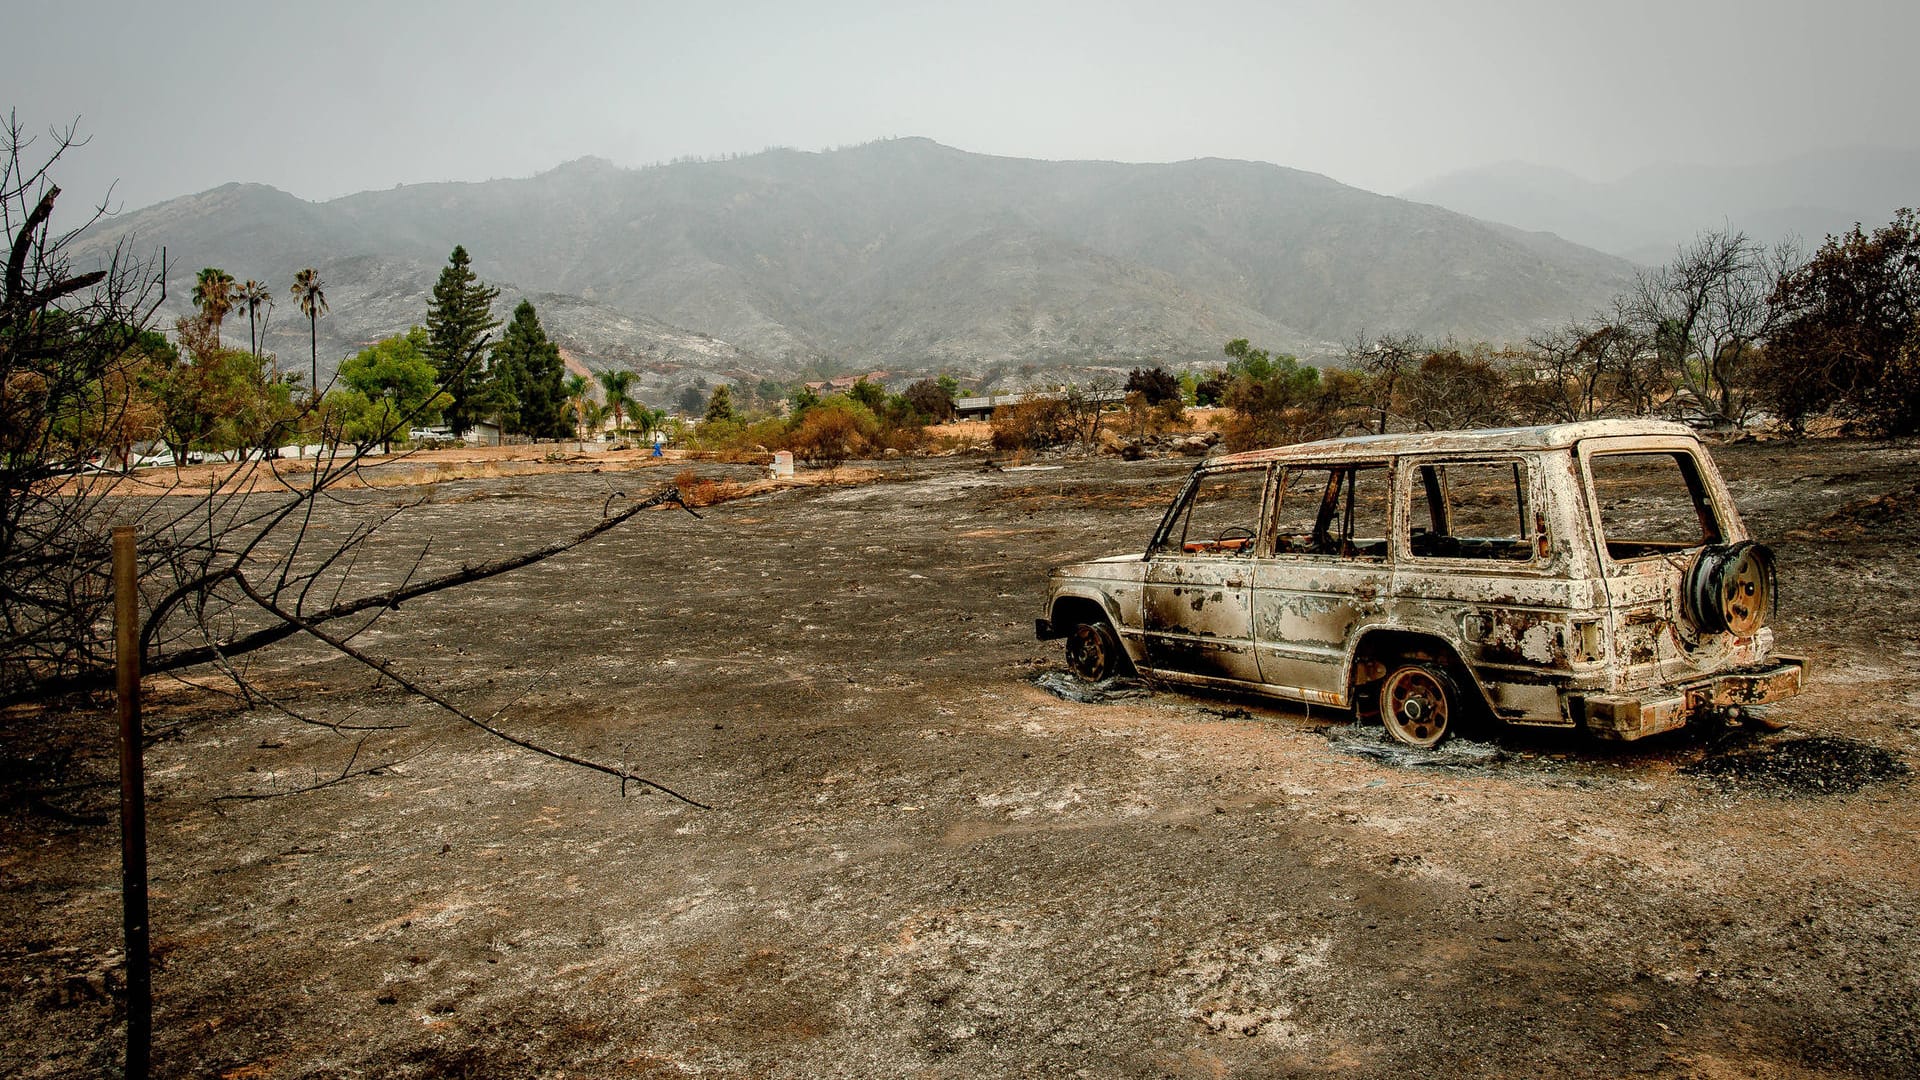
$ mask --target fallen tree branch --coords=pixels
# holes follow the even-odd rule
[[[352,770],[369,735],[358,741],[346,764],[339,775],[330,779],[302,787],[275,792],[255,793],[235,793],[216,796],[213,801],[257,801],[303,794],[328,788],[360,776],[370,775],[403,763],[419,755],[413,755],[380,765],[371,766],[357,773]]]
[[[336,604],[305,616],[308,622],[320,624],[369,610],[398,608],[404,602],[449,588],[480,581],[537,563],[567,551],[619,525],[643,511],[659,505],[674,504],[699,517],[686,503],[677,488],[670,486],[569,538],[557,541],[543,547],[476,566],[467,566],[440,576]],[[245,634],[221,646],[208,645],[182,651],[149,664],[149,671],[160,672],[214,661],[215,655],[238,656],[299,633],[298,627],[288,623]],[[237,567],[229,567],[181,586],[156,606],[141,634],[143,650],[173,605],[192,595],[203,592],[238,573]]]

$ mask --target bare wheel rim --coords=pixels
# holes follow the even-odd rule
[[[1088,681],[1100,681],[1113,673],[1115,641],[1104,626],[1084,623],[1076,627],[1069,637],[1066,650],[1068,664],[1075,674]]]
[[[1419,748],[1429,748],[1439,743],[1446,735],[1450,724],[1451,704],[1448,688],[1436,673],[1418,665],[1398,669],[1390,675],[1380,689],[1380,712],[1385,727],[1397,741]]]
[[[1725,578],[1721,599],[1728,630],[1742,636],[1753,634],[1762,626],[1771,603],[1770,585],[1760,558],[1750,550],[1744,552]]]

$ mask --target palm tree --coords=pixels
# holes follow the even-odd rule
[[[319,274],[315,268],[305,268],[296,274],[292,292],[297,299],[301,310],[310,320],[311,393],[317,400],[319,393],[317,374],[317,317],[329,310]]]
[[[270,287],[265,283],[250,279],[238,287],[235,297],[237,304],[244,307],[249,314],[250,350],[258,356],[259,350],[257,324],[257,316],[260,308],[265,307],[270,311],[273,305]]]
[[[591,381],[585,376],[580,374],[569,374],[563,384],[563,393],[568,404],[575,414],[575,429],[576,437],[582,437],[581,432],[586,423],[590,408],[593,404],[590,394]]]
[[[613,412],[616,434],[624,425],[626,407],[636,404],[628,394],[628,389],[633,378],[633,372],[626,370],[611,370],[598,372],[598,378],[606,397],[605,406]]]
[[[652,408],[636,403],[633,416],[635,427],[642,441],[646,440],[656,431],[663,427],[667,416],[666,410]]]
[[[225,315],[231,310],[238,298],[238,288],[232,275],[218,268],[208,267],[199,271],[191,298],[213,330],[218,345],[220,327]]]

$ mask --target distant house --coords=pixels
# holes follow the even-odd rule
[[[478,420],[464,434],[463,441],[470,446],[502,446],[503,429],[500,424],[489,420]]]
[[[1066,391],[1033,391],[994,394],[985,396],[963,397],[955,399],[955,419],[969,420],[990,418],[994,410],[1002,406],[1013,405],[1035,400],[1059,399],[1066,397]],[[1085,399],[1096,402],[1104,406],[1124,402],[1126,395],[1124,389],[1101,391],[1082,391]]]
[[[884,385],[884,380],[892,374],[887,371],[875,371],[860,375],[844,375],[827,380],[804,383],[807,388],[822,396],[847,392],[857,383],[863,380],[876,385]]]

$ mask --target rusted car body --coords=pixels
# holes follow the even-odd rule
[[[1484,709],[1504,723],[1587,729],[1605,737],[1632,739],[1679,727],[1708,712],[1763,704],[1798,692],[1805,663],[1772,654],[1773,558],[1752,540],[1707,450],[1689,428],[1661,422],[1607,420],[1529,428],[1365,436],[1216,457],[1199,466],[1170,506],[1145,551],[1054,569],[1040,638],[1066,638],[1069,664],[1081,677],[1097,680],[1131,668],[1155,680],[1258,693],[1378,716],[1402,743],[1431,747],[1453,731],[1466,711]]]

